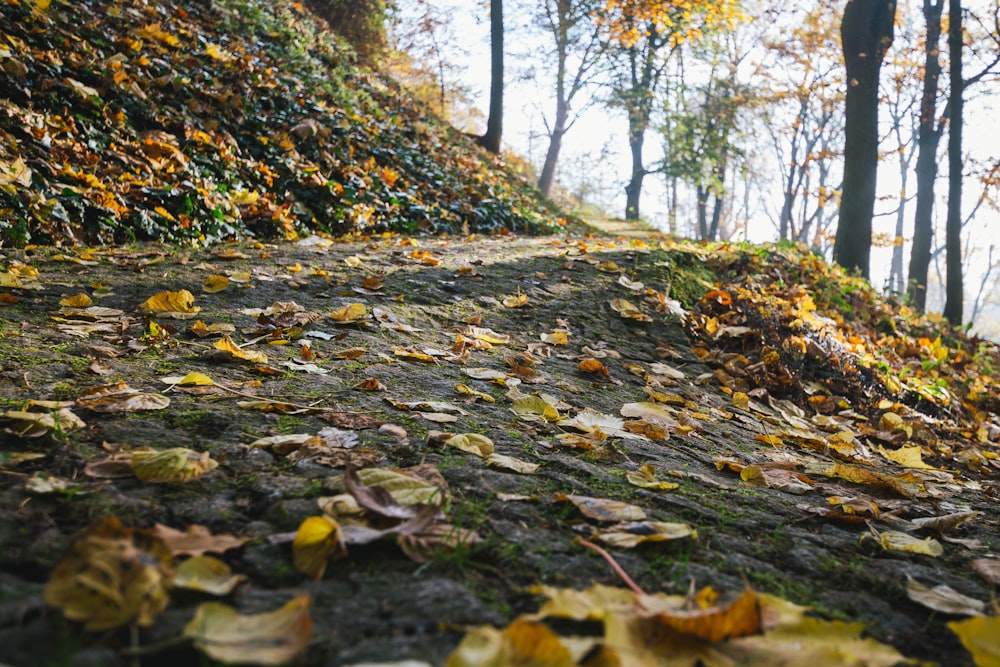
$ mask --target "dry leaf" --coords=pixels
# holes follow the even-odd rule
[[[143,626],[150,626],[169,601],[167,592],[173,573],[172,557],[166,546],[150,531],[123,527],[116,517],[107,517],[88,528],[72,542],[67,552],[53,570],[45,587],[44,596],[48,605],[60,608],[68,619],[82,622],[87,630],[106,630],[135,622]]]
[[[452,435],[445,440],[444,444],[473,454],[482,458],[486,458],[492,454],[494,449],[494,444],[490,438],[479,434],[471,433]]]
[[[504,469],[523,474],[535,474],[540,466],[540,464],[531,463],[526,461],[505,455],[500,454],[493,452],[487,459],[487,464],[493,466]]]
[[[244,575],[233,575],[231,569],[225,562],[211,556],[199,555],[184,561],[177,568],[173,583],[174,587],[194,590],[220,596],[229,595],[239,583],[248,580]]]
[[[640,521],[646,518],[646,514],[642,508],[621,501],[570,494],[560,494],[555,497],[556,502],[568,501],[573,503],[580,511],[586,517],[601,521]]]
[[[697,532],[686,523],[647,521],[636,521],[638,522],[620,523],[598,531],[594,534],[595,538],[605,543],[618,548],[631,548],[648,541],[662,541],[673,540],[688,537],[697,537]]]
[[[220,554],[226,551],[240,547],[247,542],[247,538],[236,537],[230,534],[213,535],[207,527],[192,523],[185,531],[180,531],[158,523],[154,526],[153,531],[167,546],[173,555],[197,556],[207,553],[213,553]]]
[[[143,302],[138,308],[140,311],[159,314],[168,317],[179,319],[189,319],[202,309],[194,305],[194,297],[188,290],[181,290],[176,292],[166,291],[157,294]]]
[[[986,606],[984,602],[961,594],[950,587],[942,584],[931,587],[926,586],[908,575],[907,580],[907,594],[910,599],[931,609],[948,614],[972,616],[983,614]]]
[[[173,448],[161,451],[157,451],[151,448],[143,448],[132,451],[131,464],[137,478],[145,482],[152,483],[167,483],[191,481],[218,467],[218,463],[210,457],[209,452],[199,452],[185,448]]]
[[[170,403],[169,398],[159,394],[146,394],[132,388],[123,381],[114,384],[93,387],[86,390],[75,401],[76,406],[98,412],[132,412],[144,410],[156,410],[165,409]]]
[[[251,615],[243,615],[231,607],[215,602],[204,603],[198,607],[195,616],[184,628],[184,636],[192,639],[197,647],[212,659],[222,662],[261,665],[281,665],[290,661],[306,649],[312,636],[312,623],[309,614],[311,599],[309,595],[299,595],[274,612]]]
[[[209,294],[221,292],[227,288],[230,281],[226,276],[220,275],[209,275],[206,279],[202,286],[202,291]]]
[[[327,316],[338,324],[354,324],[364,322],[368,319],[368,311],[365,305],[360,303],[352,303],[338,310],[332,312]]]
[[[264,353],[245,350],[234,343],[231,338],[227,335],[215,343],[213,346],[216,350],[220,350],[230,358],[260,364],[266,364],[268,360]]]

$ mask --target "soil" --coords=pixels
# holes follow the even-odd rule
[[[986,601],[991,593],[966,564],[984,553],[948,543],[943,558],[881,549],[864,521],[835,521],[800,508],[827,506],[827,496],[850,496],[861,488],[847,482],[818,484],[798,494],[748,485],[732,472],[718,469],[714,457],[728,456],[748,464],[764,461],[760,415],[739,408],[711,379],[712,370],[698,359],[678,317],[653,312],[649,322],[621,318],[608,304],[615,298],[641,302],[604,263],[612,261],[632,280],[664,292],[700,270],[697,256],[623,238],[500,238],[411,240],[389,237],[353,241],[234,245],[210,250],[179,250],[157,245],[77,251],[46,249],[2,252],[39,270],[37,289],[12,290],[21,301],[0,308],[0,399],[9,411],[35,399],[73,401],[90,387],[118,382],[171,399],[165,410],[98,412],[75,408],[85,428],[31,439],[0,432],[0,514],[0,663],[16,666],[131,664],[118,650],[130,642],[127,630],[87,633],[42,602],[43,585],[76,533],[107,513],[130,525],[202,526],[251,539],[222,558],[248,580],[223,600],[246,614],[273,610],[302,591],[312,596],[313,641],[300,664],[328,666],[406,660],[442,665],[470,625],[509,623],[515,616],[538,608],[531,586],[585,587],[592,582],[622,584],[605,560],[574,541],[597,526],[557,496],[570,493],[638,504],[652,520],[689,522],[698,537],[611,550],[616,560],[645,590],[684,593],[694,584],[733,594],[749,586],[811,607],[819,617],[864,622],[870,635],[915,659],[952,666],[973,664],[942,616],[907,599],[907,575]],[[249,444],[265,436],[314,432],[332,426],[355,432],[368,465],[397,468],[430,463],[444,476],[452,495],[450,521],[481,536],[475,545],[415,563],[391,541],[351,547],[348,556],[331,562],[322,580],[313,581],[294,570],[289,542],[269,540],[319,513],[316,499],[336,492],[344,469],[309,457],[296,461]],[[701,414],[690,431],[661,440],[614,438],[591,450],[560,446],[558,424],[519,420],[503,385],[469,377],[470,367],[512,371],[506,360],[558,328],[569,331],[569,344],[534,348],[542,384],[521,383],[523,393],[544,392],[567,404],[567,415],[588,409],[615,416],[624,403],[648,400],[638,369],[665,362],[683,374],[662,384],[684,400],[678,410]],[[185,447],[210,453],[220,467],[190,482],[158,484],[87,476],[86,466],[124,447]],[[156,334],[136,307],[160,290],[191,290],[203,322],[234,325],[233,339],[269,356],[266,364],[232,362],[208,352],[216,337],[198,338],[187,331],[194,320],[152,319],[168,332]],[[996,509],[982,497],[910,500],[909,513],[931,515],[954,511],[954,503],[985,513],[955,533],[996,550]],[[517,474],[427,438],[432,430],[488,435],[498,452],[540,465],[536,474]],[[175,590],[168,609],[139,636],[143,646],[175,638],[207,595]],[[278,302],[295,302],[321,319],[268,338],[252,310]],[[100,296],[95,305],[124,311],[111,328],[69,326],[81,317],[60,312],[60,299],[82,292]],[[471,351],[463,364],[435,354],[451,351],[456,334],[473,317],[511,341]],[[387,402],[444,401],[462,407],[456,422],[440,423]],[[648,463],[680,484],[670,492],[637,488],[623,477]],[[199,664],[194,648],[175,646],[141,657],[141,665]],[[326,316],[354,302],[385,318],[342,326]],[[161,378],[201,372],[233,391],[167,385]],[[41,474],[69,482],[61,492],[29,491],[25,483]],[[321,374],[281,365],[301,356],[302,340],[308,341]],[[200,288],[209,274],[229,274],[230,287],[211,295]],[[579,360],[604,353],[607,376],[580,371]],[[249,395],[271,403],[269,412],[243,406]],[[15,465],[10,455],[18,451],[44,455]],[[354,387],[370,377],[385,388],[368,392]],[[893,491],[862,489],[892,506]],[[431,354],[431,361],[396,354],[402,348]],[[457,393],[460,382],[494,400]],[[338,351],[364,348],[359,358],[338,358]],[[504,298],[527,296],[521,307],[506,307]]]

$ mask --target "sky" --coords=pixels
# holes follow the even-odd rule
[[[593,190],[588,198],[612,215],[621,216],[624,209],[624,185],[630,168],[625,117],[620,111],[596,104],[583,113],[564,140],[558,181],[572,189],[583,181]],[[528,157],[540,170],[547,144],[544,118],[551,116],[554,104],[550,90],[542,84],[540,74],[547,64],[531,53],[544,53],[544,45],[527,42],[522,19],[508,11],[504,21],[507,27],[503,148]],[[488,3],[463,0],[431,0],[449,14],[453,27],[445,48],[461,66],[455,74],[473,93],[475,102],[485,120],[488,103],[490,61],[489,48]],[[990,101],[979,94],[966,104],[965,150],[981,156],[1000,156],[1000,134],[994,131],[997,114]],[[977,248],[966,276],[966,313],[969,309],[986,266],[986,251],[1000,228],[1000,213],[981,206],[972,225],[971,247]],[[879,172],[879,200],[876,205],[875,231],[892,235],[895,222],[896,193],[901,189],[896,165],[884,163]],[[652,225],[665,229],[668,214],[665,181],[652,174],[644,180],[640,214]],[[759,242],[776,240],[778,231],[761,209],[747,227],[747,240]],[[887,281],[892,249],[872,248],[872,285],[882,288]],[[967,178],[962,206],[966,214],[972,209],[979,194],[978,184]],[[655,131],[649,131],[646,143],[646,163],[653,163],[661,154]],[[995,311],[981,321],[982,330],[994,330],[1000,335],[1000,312]],[[947,191],[947,164],[940,158],[938,194]],[[913,202],[907,208],[907,221],[912,228]],[[944,219],[944,202],[938,206],[937,217]],[[933,292],[928,307],[944,307],[933,302]],[[908,262],[909,246],[905,246],[904,262]],[[909,187],[915,189],[915,178],[911,175]],[[942,137],[942,156],[948,137]],[[405,8],[412,0],[400,4]]]

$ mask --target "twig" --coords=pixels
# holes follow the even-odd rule
[[[631,578],[607,551],[595,544],[581,538],[577,537],[575,541],[583,546],[587,547],[594,550],[606,560],[618,575],[632,591],[641,596],[647,595]]]

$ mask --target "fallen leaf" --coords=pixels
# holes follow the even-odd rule
[[[962,644],[971,654],[977,667],[1000,667],[1000,642],[996,641],[1000,634],[1000,616],[977,616],[966,620],[948,622],[948,626],[959,638]]]
[[[202,309],[194,304],[194,297],[188,290],[181,290],[176,292],[167,291],[156,294],[145,301],[138,307],[140,311],[159,314],[168,317],[172,317],[176,319],[190,319]]]
[[[580,511],[586,517],[601,521],[640,521],[646,518],[646,514],[642,508],[621,501],[570,494],[560,494],[555,497],[555,502],[563,502],[567,501],[573,503]]]
[[[626,480],[631,484],[643,488],[658,490],[673,490],[679,488],[679,484],[656,479],[654,466],[650,463],[646,463],[637,471],[627,471],[625,475]]]
[[[199,452],[185,448],[174,448],[158,451],[148,447],[132,451],[131,464],[137,478],[145,482],[152,483],[170,483],[191,481],[218,467],[218,463],[210,457],[209,452]]]
[[[123,381],[117,383],[93,387],[86,390],[76,399],[75,406],[98,412],[132,412],[146,410],[156,410],[165,409],[170,403],[169,398],[159,394],[149,394],[141,392],[132,388]]]
[[[354,324],[364,322],[368,319],[368,311],[365,305],[360,303],[352,303],[338,310],[332,312],[327,316],[338,324]]]
[[[184,628],[183,635],[193,640],[197,648],[213,659],[221,662],[261,665],[281,665],[290,661],[305,650],[312,636],[312,623],[309,613],[311,598],[307,595],[299,595],[276,611],[252,615],[243,615],[231,607],[215,602],[204,603],[199,606],[194,617]]]
[[[346,555],[346,550],[341,539],[339,524],[327,515],[308,517],[302,522],[297,531],[292,545],[294,565],[299,571],[316,580],[321,580],[330,557]]]
[[[688,537],[697,537],[697,532],[686,523],[649,521],[638,521],[634,522],[616,524],[596,532],[593,537],[616,548],[632,548],[641,543],[672,540]]]
[[[487,464],[493,466],[518,473],[531,475],[536,473],[540,465],[505,455],[494,452],[487,457]]]
[[[225,562],[210,556],[200,555],[183,561],[177,568],[173,583],[174,587],[198,591],[220,596],[227,595],[233,591],[235,587],[248,579],[243,575],[233,575],[231,569]]]
[[[947,614],[973,616],[983,614],[986,606],[984,602],[961,594],[950,587],[942,584],[931,587],[925,585],[908,575],[907,580],[907,594],[910,599],[931,609]]]
[[[479,434],[471,433],[452,435],[445,440],[444,444],[467,452],[483,458],[490,456],[493,452],[494,448],[494,444],[490,438]]]
[[[134,622],[142,626],[150,626],[167,605],[169,600],[167,592],[174,572],[172,557],[166,546],[150,531],[123,527],[117,518],[110,516],[89,527],[72,542],[66,553],[52,571],[44,590],[46,604],[59,608],[68,619],[82,622],[85,629],[93,631],[107,630]]]
[[[209,294],[217,293],[223,291],[228,287],[230,280],[226,276],[220,275],[211,275],[207,277],[202,286],[202,291]]]
[[[230,534],[223,534],[213,535],[207,527],[192,523],[185,531],[180,531],[157,522],[152,530],[166,545],[173,555],[196,556],[208,553],[220,554],[232,549],[238,548],[247,542],[246,538],[236,537]]]

